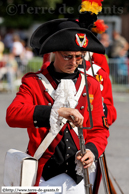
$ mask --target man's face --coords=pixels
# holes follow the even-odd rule
[[[77,68],[79,64],[82,64],[82,55],[83,55],[85,54],[79,51],[75,52],[76,51],[57,51],[59,52],[55,52],[55,59],[54,66],[56,71],[62,73],[74,73],[75,69]]]

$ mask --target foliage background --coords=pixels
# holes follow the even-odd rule
[[[38,0],[34,1],[30,0],[0,0],[0,16],[4,19],[1,23],[0,25],[3,26],[15,28],[28,29],[35,22],[42,22],[54,19],[66,17],[73,18],[78,18],[78,12],[80,7],[81,1],[82,0],[76,0],[72,1],[68,0]],[[129,12],[129,1],[127,0],[104,0],[103,3],[103,11],[106,6],[106,8],[111,8],[115,5],[115,9],[122,7],[123,11],[122,15],[123,14],[125,14]],[[16,8],[18,12],[13,15],[14,14],[10,14],[9,15],[8,10],[12,6],[16,6],[10,11],[15,11],[14,8]],[[106,13],[106,15],[117,15],[115,14],[119,15],[119,11],[118,13],[114,13],[113,9],[108,13]],[[100,14],[105,14],[104,10],[102,13]]]

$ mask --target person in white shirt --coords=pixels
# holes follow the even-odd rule
[[[20,43],[20,39],[18,35],[16,33],[13,37],[12,53],[15,57],[15,58],[18,64],[18,68],[19,72],[18,70],[19,73],[18,74],[20,75],[22,71],[22,63],[21,58],[23,51],[24,53],[24,48],[21,42]]]

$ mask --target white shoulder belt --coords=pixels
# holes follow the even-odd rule
[[[54,97],[54,93],[55,91],[53,87],[46,77],[41,73],[37,74],[37,75],[41,80],[45,88],[49,90],[47,91],[52,98],[54,99],[53,95]],[[81,78],[81,83],[77,93],[76,95],[78,101],[80,97],[84,87],[85,83],[84,73],[83,75],[81,72],[81,76],[82,80]]]
[[[95,64],[91,65],[93,66],[94,74],[97,75],[97,73],[101,68],[101,67]],[[86,71],[86,74],[93,76],[91,67],[87,70],[89,71]],[[84,72],[84,69],[82,68],[78,68],[80,71]]]

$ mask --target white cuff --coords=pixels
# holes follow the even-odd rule
[[[50,115],[50,127],[51,125],[50,131],[55,135],[59,133],[60,129],[60,125],[62,122],[63,117],[59,117],[57,109],[53,109],[52,107]]]
[[[75,162],[76,166],[75,171],[76,169],[76,174],[81,175],[83,178],[83,166],[81,161],[76,159],[76,157],[78,154],[78,153],[82,152],[80,150],[76,153],[75,158]],[[88,167],[89,176],[91,174],[89,173],[95,172],[96,166],[95,167],[95,163],[94,161],[90,167]],[[88,150],[90,149],[85,149]],[[95,160],[95,157],[94,158]]]

